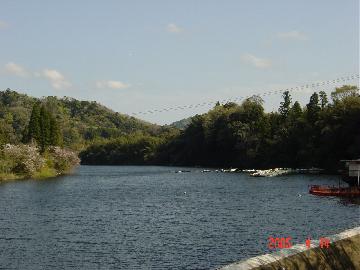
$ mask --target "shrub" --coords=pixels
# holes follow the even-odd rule
[[[73,167],[77,166],[80,162],[80,160],[76,154],[75,152],[55,146],[51,147],[50,146],[48,153],[54,167],[59,173],[62,173],[70,171]]]
[[[57,147],[51,147],[41,155],[39,149],[34,145],[26,145],[22,144],[18,145],[6,144],[0,151],[0,180],[22,178],[26,177],[37,178],[46,178],[55,176],[64,173],[69,172],[74,166],[78,165],[80,161],[75,152]]]
[[[1,153],[2,157],[2,162],[3,166],[7,172],[26,175],[27,176],[31,176],[41,169],[45,162],[45,159],[41,156],[37,147],[33,145],[18,145],[6,144],[3,148]]]

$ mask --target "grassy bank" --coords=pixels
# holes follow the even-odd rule
[[[19,180],[24,178],[24,176],[15,174],[13,173],[0,173],[0,181],[4,181]]]

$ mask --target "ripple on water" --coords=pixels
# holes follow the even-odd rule
[[[267,240],[269,236],[291,236],[295,243],[304,241],[310,235],[313,239],[359,225],[360,206],[356,202],[336,198],[320,198],[307,194],[308,184],[337,184],[337,178],[333,176],[292,176],[273,178],[251,178],[243,174],[200,173],[201,169],[191,169],[191,173],[179,174],[173,173],[180,168],[162,167],[118,166],[111,167],[103,166],[94,167],[82,166],[76,174],[47,181],[25,181],[0,184],[0,233],[0,266],[6,269],[182,269],[205,269],[214,268],[235,261],[267,252]]]

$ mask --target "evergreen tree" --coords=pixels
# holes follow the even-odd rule
[[[51,139],[51,125],[50,114],[43,105],[40,110],[40,121],[41,133],[40,144],[42,151],[44,151],[46,147],[50,145]]]
[[[62,138],[59,126],[56,120],[51,114],[44,106],[40,106],[37,102],[33,107],[30,119],[28,126],[24,130],[23,141],[24,143],[35,142],[39,145],[42,151],[45,151],[46,147],[53,145],[60,145],[62,141]]]
[[[56,120],[52,115],[50,118],[50,145],[56,146],[62,144],[62,138],[59,126]]]
[[[297,101],[296,101],[291,108],[289,114],[289,128],[294,126],[298,125],[299,121],[301,121],[303,114],[303,112],[300,103]]]
[[[293,117],[294,120],[300,118],[302,114],[302,109],[299,102],[297,101],[296,101],[291,108],[290,113]]]
[[[284,100],[280,103],[279,112],[283,117],[284,118],[286,118],[288,115],[290,111],[291,102],[292,102],[290,93],[288,92],[290,91],[285,91],[282,96]]]
[[[33,106],[30,118],[29,123],[23,138],[23,142],[28,143],[34,141],[38,142],[39,143],[41,136],[40,117],[40,107],[38,103],[35,103]]]
[[[321,109],[320,110],[319,101],[319,97],[317,93],[315,92],[311,95],[309,103],[305,106],[307,106],[307,118],[309,122],[309,123],[314,124],[318,119],[319,113]]]
[[[320,91],[319,93],[320,101],[321,109],[324,109],[328,103],[328,99],[326,93],[324,91]]]

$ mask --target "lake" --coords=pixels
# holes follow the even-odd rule
[[[314,239],[336,233],[360,225],[360,206],[342,199],[309,195],[307,191],[309,184],[338,184],[338,176],[297,175],[268,178],[254,178],[241,173],[202,173],[200,168],[189,168],[189,173],[174,173],[180,168],[149,166],[81,166],[73,175],[47,180],[35,180],[0,183],[0,269],[212,269],[235,261],[269,252],[267,245],[269,236],[292,237],[292,244],[304,242],[307,237]]]

